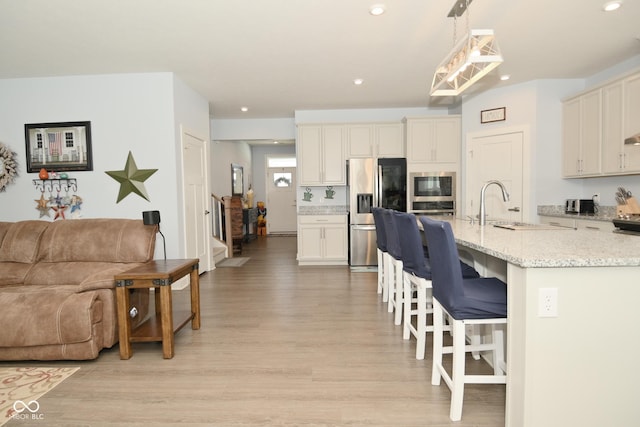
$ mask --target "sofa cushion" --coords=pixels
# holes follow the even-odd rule
[[[136,263],[150,261],[153,257],[155,246],[156,226],[145,226],[141,220],[119,219],[77,219],[51,223],[43,235],[38,256],[38,261],[53,262],[68,262],[72,261],[89,262],[109,262]]]
[[[0,221],[0,245],[1,247],[4,238],[9,229],[13,223],[11,222],[4,222]]]
[[[95,291],[79,293],[75,293],[65,288],[14,286],[16,287],[5,287],[0,294],[0,304],[3,308],[3,315],[7,319],[11,319],[10,327],[0,328],[0,347],[23,347],[56,344],[68,344],[89,341],[93,336],[93,323],[101,321],[102,311],[102,302]]]
[[[0,286],[22,284],[27,274],[30,270],[34,264],[25,263],[5,262],[0,262]]]
[[[114,276],[137,266],[141,265],[141,263],[85,262],[46,262],[42,261],[33,265],[31,269],[24,279],[24,284],[32,286],[44,285],[45,286],[68,286],[72,288],[74,292],[80,292],[97,289],[115,288]]]
[[[40,243],[44,233],[51,223],[44,221],[30,220],[11,223],[7,230],[4,225],[1,228],[6,230],[0,246],[0,262],[8,262],[31,263],[36,260]]]

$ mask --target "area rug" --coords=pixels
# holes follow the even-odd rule
[[[249,262],[250,257],[235,257],[233,258],[227,258],[216,264],[216,267],[240,267],[246,263],[248,260]]]
[[[16,368],[0,368],[0,423],[0,427],[11,419],[28,420],[45,420],[45,414],[41,411],[38,399],[51,390],[79,369],[78,367],[55,368],[47,367],[21,367]]]

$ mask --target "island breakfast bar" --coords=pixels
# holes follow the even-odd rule
[[[640,237],[599,231],[542,226],[524,230],[508,230],[488,224],[483,226],[459,219],[450,219],[452,228],[460,251],[469,253],[481,274],[498,276],[507,282],[508,294],[506,427],[568,426],[625,426],[640,422],[640,405],[637,400],[637,388],[640,381],[640,371],[636,370],[640,347],[638,328],[634,321],[640,300]],[[550,288],[557,293],[557,317],[542,317],[539,313],[541,296]]]

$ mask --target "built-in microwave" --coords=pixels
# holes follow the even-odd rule
[[[414,172],[410,174],[409,190],[410,204],[411,211],[418,213],[435,214],[446,214],[455,215],[456,211],[456,172]]]

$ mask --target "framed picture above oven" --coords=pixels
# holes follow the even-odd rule
[[[91,136],[91,121],[79,121],[77,122],[41,123],[25,124],[25,136],[27,167],[27,173],[37,172],[43,168],[50,172],[67,171],[93,171]]]

